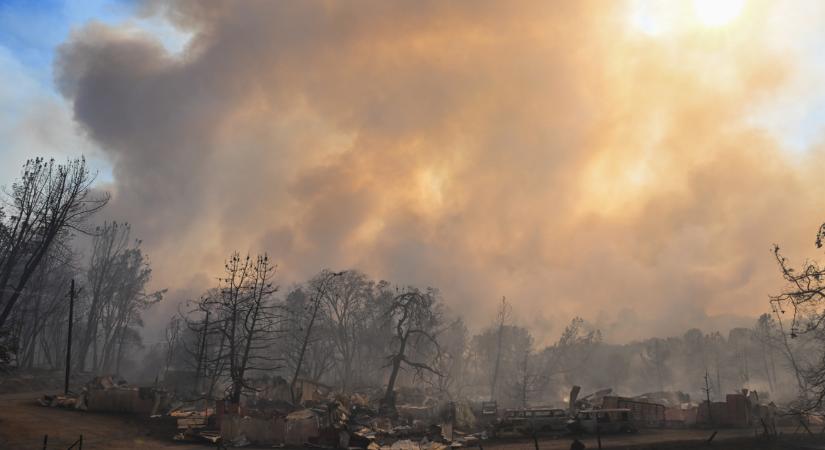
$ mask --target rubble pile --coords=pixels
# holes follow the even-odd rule
[[[618,396],[610,389],[602,389],[579,398],[580,387],[574,387],[565,408],[527,408],[499,410],[496,402],[445,401],[426,389],[399,388],[389,406],[380,389],[362,389],[347,395],[336,393],[329,387],[302,379],[293,392],[282,378],[267,379],[237,405],[224,400],[186,400],[180,397],[172,400],[165,390],[154,387],[131,386],[124,380],[116,380],[111,376],[98,376],[93,378],[76,393],[65,395],[46,395],[38,400],[42,406],[88,411],[132,413],[176,427],[172,440],[210,443],[242,448],[251,445],[379,450],[438,450],[450,448],[477,447],[488,435],[501,437],[501,432],[512,431],[534,435],[539,432],[550,432],[557,435],[589,429],[588,421],[595,423],[596,417],[610,414],[618,431],[655,427],[682,427],[701,426],[713,417],[714,425],[729,426],[762,426],[766,431],[775,430],[776,407],[772,404],[763,405],[754,391],[727,395],[726,402],[696,404],[683,392],[653,392],[631,397]]]
[[[294,404],[290,402],[292,394],[283,388],[283,380],[276,379],[237,405],[230,405],[222,401],[214,402],[214,408],[187,406],[175,404],[166,414],[177,419],[178,432],[173,438],[178,441],[209,441],[237,447],[252,445],[283,445],[291,447],[386,449],[440,449],[476,446],[486,434],[474,433],[475,415],[469,403],[439,402],[436,396],[423,391],[408,389],[397,392],[395,411],[389,415],[381,412],[381,394],[379,390],[364,389],[349,395],[336,394],[322,386],[313,386],[305,380],[297,390],[300,401]]]
[[[131,386],[123,379],[115,381],[111,375],[95,377],[82,387],[78,393],[70,392],[64,395],[45,395],[38,400],[41,406],[69,408],[86,411],[129,413],[156,415],[164,409],[168,400],[165,391],[151,387],[143,387]]]

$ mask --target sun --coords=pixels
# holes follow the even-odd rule
[[[727,25],[738,17],[744,8],[745,0],[693,0],[693,7],[697,20],[705,26],[716,27]]]

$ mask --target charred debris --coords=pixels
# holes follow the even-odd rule
[[[482,446],[487,439],[588,434],[635,433],[657,428],[752,428],[769,436],[777,434],[777,426],[821,424],[817,415],[801,415],[761,400],[757,392],[745,390],[727,395],[724,402],[695,401],[684,392],[655,392],[634,396],[621,396],[606,388],[580,397],[580,386],[572,387],[566,404],[553,407],[499,408],[495,401],[466,399],[454,401],[445,398],[432,388],[401,387],[395,391],[395,403],[390,411],[384,403],[384,389],[359,389],[347,394],[323,384],[303,379],[293,385],[281,377],[255,379],[256,391],[243,394],[237,404],[227,400],[192,399],[177,393],[174,385],[135,386],[111,376],[99,376],[92,379],[77,391],[61,395],[45,395],[39,401],[42,406],[81,411],[132,414],[144,420],[157,422],[176,429],[169,437],[176,441],[201,442],[233,447],[259,446],[361,449],[439,449]]]

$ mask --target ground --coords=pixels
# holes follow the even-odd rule
[[[42,449],[44,435],[48,434],[48,449],[67,449],[82,433],[84,450],[89,449],[121,450],[134,449],[170,449],[183,450],[209,448],[195,445],[180,444],[172,441],[170,433],[165,432],[161,434],[150,426],[127,415],[111,415],[43,407],[36,403],[39,393],[24,393],[0,395],[0,449],[6,450],[27,449]]]
[[[825,436],[817,443],[812,443],[800,436],[793,438],[787,435],[779,442],[767,442],[761,439],[755,439],[753,429],[733,429],[719,430],[710,447],[706,444],[713,430],[643,430],[637,434],[602,436],[602,448],[614,449],[652,450],[657,449],[668,450],[709,449],[722,450],[759,449],[763,450],[796,449],[825,450]],[[484,450],[532,450],[536,447],[532,440],[521,439],[517,441],[484,443]],[[568,450],[573,438],[560,437],[556,439],[539,439],[539,450]],[[595,437],[581,438],[587,449],[598,449],[598,443]]]
[[[84,450],[170,449],[181,450],[206,449],[210,446],[178,443],[171,440],[173,430],[159,427],[126,415],[115,415],[84,412],[39,406],[35,400],[42,394],[34,393],[0,394],[0,450],[41,449],[44,435],[48,434],[48,449],[66,449],[82,434],[84,438]],[[602,441],[603,447],[615,449],[624,448],[640,450],[708,448],[705,442],[712,432],[707,430],[646,430],[637,434],[604,437]],[[780,443],[759,441],[754,438],[753,429],[720,430],[711,448],[719,450],[748,449],[825,449],[825,436],[819,443],[795,442],[791,445],[786,438]],[[535,448],[532,440],[525,439],[482,442],[484,450],[531,450]],[[555,450],[568,449],[572,440],[568,438],[554,438],[544,437],[539,439],[539,449],[544,450]],[[582,439],[588,449],[598,448],[595,438]]]

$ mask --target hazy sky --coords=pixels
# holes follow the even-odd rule
[[[438,286],[451,307],[474,323],[488,324],[502,294],[514,303],[517,321],[532,328],[540,341],[554,335],[575,314],[602,328],[610,341],[752,323],[781,281],[770,251],[772,242],[782,245],[793,262],[816,256],[813,235],[825,216],[821,175],[825,162],[825,2],[734,0],[592,2],[528,1],[322,1],[35,2],[0,1],[0,181],[9,184],[26,157],[87,155],[99,172],[99,185],[114,194],[104,218],[130,221],[154,263],[156,287],[171,287],[170,304],[151,313],[155,319],[170,315],[174,302],[209,288],[230,251],[268,251],[279,263],[284,287],[324,268],[357,268],[395,283]]]

